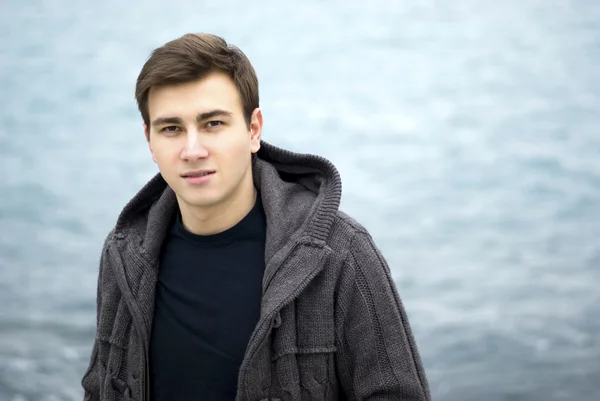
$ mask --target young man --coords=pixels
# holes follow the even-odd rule
[[[159,171],[124,208],[104,244],[100,263],[97,300],[97,329],[90,364],[82,380],[86,400],[202,400],[206,401],[311,400],[388,400],[421,401],[430,400],[428,384],[406,315],[385,261],[366,229],[339,210],[342,182],[334,166],[323,157],[292,153],[262,141],[263,116],[259,107],[258,80],[246,55],[217,36],[187,34],[153,51],[137,79],[136,94],[148,146]]]

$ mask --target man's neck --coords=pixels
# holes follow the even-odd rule
[[[252,184],[249,190],[243,189],[224,202],[212,208],[194,208],[179,201],[179,206],[183,224],[186,230],[197,235],[211,235],[219,233],[231,228],[241,221],[250,211],[255,205],[257,194],[257,190]]]

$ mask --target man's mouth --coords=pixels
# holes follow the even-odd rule
[[[199,171],[195,172],[191,172],[183,174],[182,177],[186,178],[195,177],[199,177],[209,175],[214,173],[214,171]]]

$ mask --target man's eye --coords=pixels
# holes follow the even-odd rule
[[[180,128],[176,126],[166,126],[168,127],[164,127],[161,131],[166,132],[175,132]]]
[[[215,120],[207,122],[207,126],[210,128],[214,128],[219,126],[223,124],[223,122],[221,121]]]

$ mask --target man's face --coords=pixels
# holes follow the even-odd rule
[[[257,152],[260,146],[262,123],[262,115],[259,109],[254,110],[249,128],[244,118],[241,100],[236,87],[228,76],[222,73],[213,73],[202,79],[191,83],[153,87],[150,91],[148,98],[148,107],[150,119],[150,126],[144,128],[153,159],[158,165],[161,175],[176,194],[181,206],[195,208],[211,208],[227,202],[240,195],[241,191],[252,190],[251,154]]]

